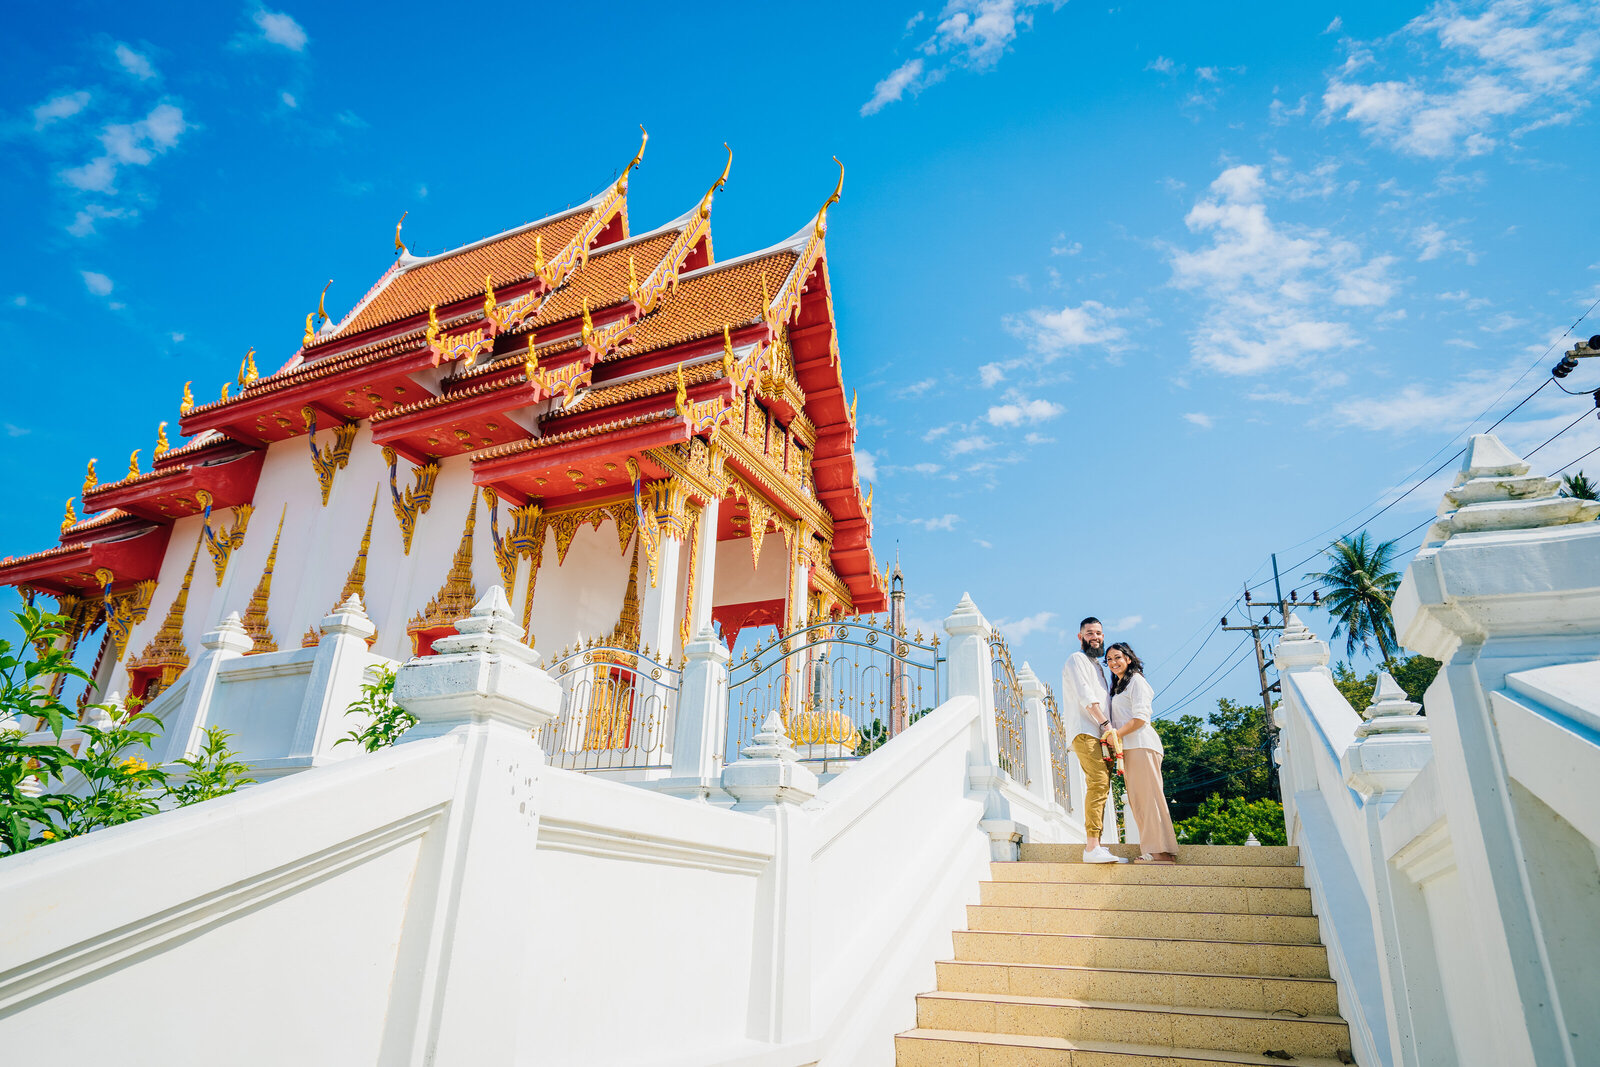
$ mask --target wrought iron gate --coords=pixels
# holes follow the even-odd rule
[[[682,670],[636,650],[591,642],[570,651],[563,650],[546,668],[562,687],[561,709],[556,719],[541,729],[537,737],[552,765],[580,771],[669,767],[670,748]]]

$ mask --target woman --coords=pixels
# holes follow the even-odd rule
[[[1150,723],[1154,691],[1144,677],[1142,663],[1127,643],[1117,642],[1107,649],[1104,660],[1112,673],[1111,722],[1123,745],[1126,789],[1142,847],[1146,853],[1138,862],[1173,864],[1177,861],[1177,843],[1165,796],[1161,770],[1163,748],[1159,735]]]

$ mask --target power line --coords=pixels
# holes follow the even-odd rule
[[[1563,466],[1549,476],[1554,477],[1561,474],[1569,468],[1585,459],[1589,456],[1600,450],[1600,446],[1596,446]]]
[[[1172,715],[1208,692],[1215,686],[1208,687],[1207,684],[1220,673],[1236,665],[1242,658],[1243,653],[1249,651],[1252,646],[1251,641],[1242,641],[1235,655],[1226,659],[1205,678],[1181,698],[1173,706],[1155,714],[1153,718],[1162,718]]]

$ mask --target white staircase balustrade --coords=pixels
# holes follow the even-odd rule
[[[1279,762],[1291,845],[1298,844],[1358,1061],[1366,1067],[1469,1063],[1567,1065],[1591,1062],[1600,1035],[1600,973],[1592,964],[1600,925],[1600,541],[1599,504],[1558,496],[1559,480],[1538,477],[1494,436],[1478,434],[1393,602],[1396,631],[1404,647],[1445,664],[1424,697],[1426,714],[1384,673],[1364,718],[1344,701],[1327,670],[1328,650],[1292,612],[1275,656],[1283,685]]]

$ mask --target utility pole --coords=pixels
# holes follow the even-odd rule
[[[1272,559],[1274,587],[1279,622],[1272,623],[1270,610],[1264,614],[1259,622],[1251,621],[1247,615],[1246,625],[1230,625],[1226,616],[1221,621],[1221,628],[1226,631],[1249,632],[1253,640],[1259,681],[1264,723],[1263,746],[1269,769],[1269,789],[1274,798],[1279,798],[1279,787],[1276,774],[1271,772],[1272,763],[1271,754],[1276,745],[1279,730],[1274,719],[1271,696],[1272,690],[1278,686],[1268,680],[1263,634],[1284,630],[1291,602],[1283,597],[1276,558],[1274,553]],[[1248,584],[1244,592],[1244,601],[1248,609],[1254,606]],[[1320,603],[1320,592],[1316,592],[1312,603]],[[1298,604],[1297,595],[1292,602]]]

